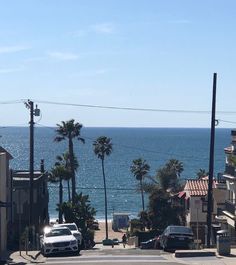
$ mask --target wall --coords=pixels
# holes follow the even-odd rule
[[[6,184],[7,173],[8,169],[7,166],[8,164],[7,157],[6,153],[0,153],[0,199],[2,202],[6,202],[7,201]],[[7,225],[6,208],[4,207],[0,207],[0,249],[0,253],[4,251],[6,251],[7,237]]]
[[[201,197],[195,197],[191,196],[190,199],[190,208],[189,213],[190,211],[190,216],[191,222],[206,222],[206,212],[202,212],[202,202]],[[197,210],[198,207],[198,212]],[[200,203],[197,203],[198,202]]]

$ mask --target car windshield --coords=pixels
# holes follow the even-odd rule
[[[70,235],[72,234],[70,230],[68,229],[53,229],[44,235],[46,236],[44,237],[52,237],[59,236]]]
[[[192,234],[192,232],[191,228],[187,227],[176,226],[174,227],[170,227],[170,233],[179,233]]]

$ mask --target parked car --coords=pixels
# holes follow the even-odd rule
[[[143,249],[156,249],[160,248],[160,237],[158,237],[160,236],[156,237],[146,241],[140,243],[140,248]]]
[[[82,243],[82,236],[81,232],[78,229],[77,225],[74,223],[64,223],[60,224],[54,224],[53,227],[66,227],[70,229],[73,235],[74,235],[78,242],[78,248],[81,249]]]
[[[193,243],[193,233],[191,228],[183,226],[168,226],[164,231],[160,237],[160,245],[164,250],[171,249],[176,249],[180,248],[185,249],[189,249]]]
[[[119,245],[119,241],[118,238],[114,238],[113,241],[114,245]]]
[[[56,253],[67,252],[78,253],[78,245],[77,240],[73,235],[69,228],[65,227],[53,227],[51,228],[49,227],[45,229],[44,233],[40,238],[40,245],[42,254],[45,256]]]

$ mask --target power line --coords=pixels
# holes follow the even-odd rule
[[[33,99],[33,101],[38,103],[52,105],[69,106],[78,107],[91,108],[108,109],[119,110],[134,111],[155,112],[179,113],[190,114],[211,114],[211,110],[193,110],[173,109],[164,109],[146,108],[126,107],[112,106],[98,105],[86,104],[82,104],[63,102],[48,101]],[[0,104],[17,104],[22,103],[26,101],[26,99],[22,99],[20,100],[4,101],[0,101]],[[215,113],[224,114],[236,114],[236,111],[218,111]]]
[[[127,107],[109,106],[99,105],[83,104],[69,103],[63,102],[45,101],[34,99],[35,102],[43,104],[56,105],[70,106],[79,107],[93,108],[108,109],[119,110],[138,111],[157,112],[162,112],[177,113],[181,113],[204,114],[210,114],[211,112],[212,111],[208,111],[202,110],[204,111],[198,110],[186,110],[168,109],[164,109],[144,108]],[[236,114],[236,111],[220,111],[217,113],[232,114]]]
[[[134,150],[151,153],[159,155],[167,155],[171,157],[175,157],[178,156],[172,153],[164,152],[161,151],[159,152],[155,150],[151,150],[143,148],[126,145],[121,144],[117,144],[113,143],[114,146],[118,146],[119,148],[121,147],[125,149],[129,149]],[[197,157],[194,157],[194,155],[190,156],[179,154],[178,157],[182,157],[182,159],[194,159],[198,161],[199,161],[203,160]],[[57,127],[49,127],[51,126],[44,125],[40,123],[36,123],[36,124],[45,128],[47,128],[55,131],[55,128]],[[92,142],[95,140],[89,137],[83,136],[84,139]],[[148,160],[151,161],[159,162],[159,160],[154,159]]]
[[[0,101],[0,104],[4,105],[4,104],[8,105],[6,104],[17,104],[22,103],[22,100],[13,100],[9,101]]]
[[[236,122],[230,121],[219,119],[217,120],[220,122],[228,123],[232,124],[236,124]]]
[[[123,191],[137,191],[137,189],[131,188],[105,188],[108,190]],[[92,190],[104,190],[104,188],[102,187],[76,187],[76,189]],[[58,186],[48,185],[49,188],[59,189],[59,187]],[[67,190],[67,187],[63,187],[64,190]]]

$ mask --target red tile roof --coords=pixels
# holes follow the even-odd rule
[[[206,196],[208,192],[208,180],[204,180],[202,179],[200,180],[187,180],[186,185],[185,183],[184,191],[188,192],[190,196]],[[213,180],[212,188],[216,188],[216,182],[217,181]]]

